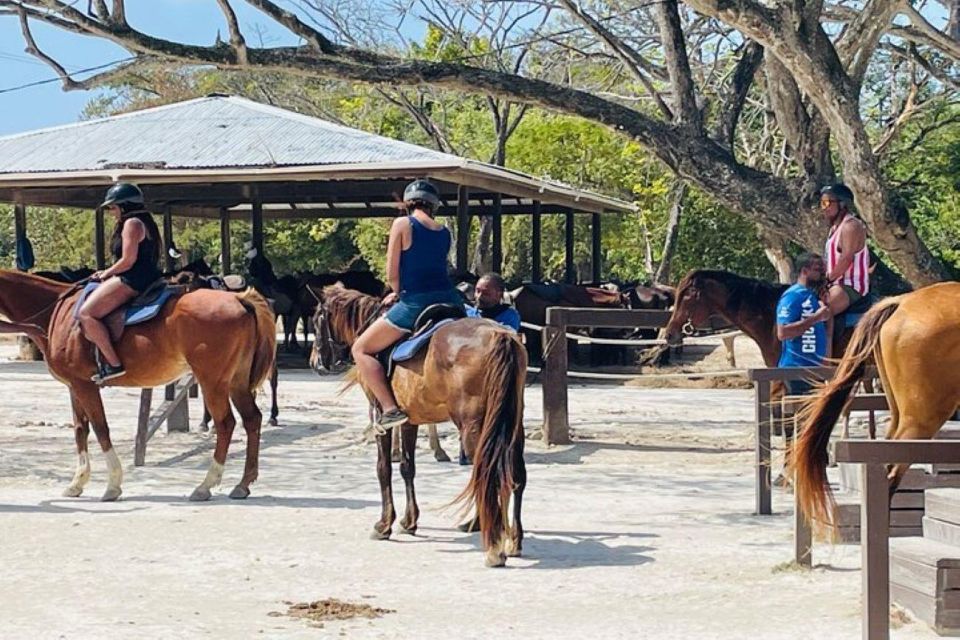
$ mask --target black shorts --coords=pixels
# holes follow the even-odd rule
[[[787,395],[795,396],[810,395],[813,391],[813,387],[811,383],[805,380],[792,380],[786,382]]]
[[[138,269],[136,267],[126,272],[119,274],[118,276],[122,282],[140,294],[144,292],[163,275],[159,270],[152,270]]]

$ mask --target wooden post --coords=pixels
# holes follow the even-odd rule
[[[232,261],[230,239],[230,220],[229,211],[225,208],[220,208],[220,232],[221,254],[221,275],[227,275],[231,273]]]
[[[189,411],[188,394],[184,394],[180,400],[173,409],[167,420],[167,432],[189,432]]]
[[[538,283],[542,281],[542,250],[541,246],[542,234],[541,201],[535,199],[532,217],[531,262],[531,282]]]
[[[456,270],[460,273],[465,273],[468,269],[468,254],[470,229],[469,206],[469,188],[460,184],[458,191],[456,222],[457,235],[456,244]]]
[[[601,215],[598,213],[593,213],[591,230],[592,240],[592,280],[595,285],[601,283],[602,259],[601,222]]]
[[[575,223],[574,213],[572,208],[565,209],[565,257],[564,282],[568,284],[576,284],[576,275],[574,255]]]
[[[503,252],[502,241],[502,194],[497,193],[494,197],[493,204],[492,235],[491,271],[500,273],[502,269]]]
[[[881,463],[867,463],[862,465],[861,474],[862,501],[861,506],[861,539],[863,603],[862,639],[867,640],[889,640],[889,484],[887,480],[885,465]]]
[[[546,315],[546,325],[543,331],[543,363],[542,378],[544,423],[543,424],[543,437],[545,444],[570,444],[568,419],[567,354],[566,323],[563,310],[548,307]]]
[[[772,515],[771,466],[771,442],[769,408],[770,392],[770,384],[768,380],[755,381],[756,452],[755,459],[756,468],[755,473],[756,496],[755,497],[756,515]]]
[[[807,568],[812,568],[812,534],[810,526],[800,509],[798,494],[794,490],[794,545],[795,561],[797,565]]]
[[[258,189],[254,186],[253,191],[251,214],[251,228],[253,247],[256,249],[259,256],[264,257],[264,245],[263,220],[262,201],[259,195]]]
[[[104,227],[104,214],[102,209],[97,209],[95,213],[95,228],[94,232],[95,254],[96,266],[97,270],[102,270],[106,268],[105,228]]]
[[[170,205],[165,205],[163,209],[163,222],[164,252],[165,268],[168,273],[173,272],[176,268],[176,264],[175,260],[170,254],[170,249],[174,246],[173,237],[172,212]]]
[[[138,416],[138,425],[135,439],[134,466],[143,466],[145,463],[145,454],[148,437],[148,427],[150,416],[153,388],[143,388],[141,391],[141,397]]]
[[[25,206],[21,203],[16,203],[14,206],[15,240],[17,240],[26,235],[26,211]]]

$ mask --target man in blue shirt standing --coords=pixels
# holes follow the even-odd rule
[[[505,290],[505,283],[502,277],[496,273],[489,273],[482,276],[478,281],[475,287],[476,307],[467,307],[467,317],[480,317],[490,319],[514,330],[519,332],[521,319],[517,310],[510,305],[503,302],[503,298]]]
[[[796,265],[799,271],[797,282],[783,293],[777,305],[777,335],[782,344],[778,367],[820,367],[826,354],[827,338],[825,322],[830,316],[829,308],[821,303],[817,291],[824,281],[825,265],[821,256],[805,252],[797,258]],[[803,395],[810,392],[811,386],[805,380],[787,382],[788,394],[793,395]]]

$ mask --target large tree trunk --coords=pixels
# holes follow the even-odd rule
[[[653,278],[654,283],[669,284],[672,260],[675,253],[679,236],[680,225],[683,209],[683,202],[688,188],[685,182],[679,182],[673,189],[671,205],[661,261]]]

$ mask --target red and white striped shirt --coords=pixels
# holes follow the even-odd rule
[[[841,284],[852,288],[863,296],[869,293],[870,286],[869,279],[869,251],[865,243],[863,248],[855,254],[853,261],[838,281]],[[854,217],[848,213],[840,223],[835,227],[826,241],[825,252],[828,273],[832,273],[840,259],[843,249],[840,245],[840,229],[847,220]]]

